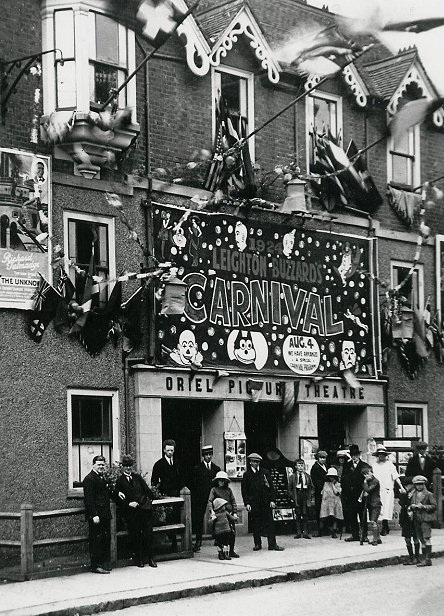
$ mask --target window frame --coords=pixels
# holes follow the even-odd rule
[[[414,187],[420,186],[421,180],[420,157],[420,125],[416,125],[408,129],[407,133],[408,137],[408,153],[398,152],[394,149],[394,139],[390,136],[387,140],[387,181]],[[407,173],[407,182],[399,180],[393,177],[394,169],[394,156],[409,158],[412,160]]]
[[[421,421],[422,435],[419,436],[419,440],[422,440],[428,442],[428,404],[420,402],[395,402],[396,435],[396,438],[411,439],[418,438],[418,436],[414,437],[412,436],[399,434],[398,412],[402,409],[419,409],[421,413]]]
[[[417,291],[417,307],[419,310],[423,310],[425,297],[424,288],[424,268],[423,264],[417,264],[412,275],[412,286],[416,283]],[[409,262],[398,260],[390,260],[390,273],[391,287],[392,289],[396,287],[398,283],[398,279],[395,275],[396,268],[410,269],[412,264]],[[402,288],[401,293],[402,295]]]
[[[310,141],[311,129],[311,125],[314,125],[314,113],[313,100],[317,98],[336,103],[336,115],[337,135],[340,135],[340,145],[343,141],[343,100],[342,96],[315,90],[313,90],[309,95],[305,97],[305,114],[306,119],[305,123],[306,137],[306,169],[309,170],[311,165],[311,160],[310,156],[311,152]]]
[[[108,279],[115,280],[107,286],[107,297],[109,297],[115,284],[116,274],[116,262],[115,247],[116,243],[115,228],[115,221],[114,217],[108,217],[89,214],[68,210],[64,210],[63,215],[64,241],[64,254],[69,256],[69,221],[71,220],[84,222],[88,223],[106,225],[108,232]],[[69,276],[74,285],[75,283],[75,269],[70,267]]]
[[[111,401],[111,420],[112,434],[111,459],[107,461],[110,465],[120,460],[120,447],[119,449],[120,436],[119,391],[114,389],[109,389],[67,388],[67,427],[68,449],[68,494],[74,496],[82,495],[83,491],[83,487],[73,487],[74,478],[73,457],[73,441],[72,418],[72,400],[73,396],[109,397]],[[84,475],[86,475],[86,468]]]
[[[246,93],[244,103],[247,109],[247,123],[248,133],[255,129],[254,122],[255,118],[254,107],[254,74],[248,71],[224,65],[221,65],[216,68],[212,67],[211,77],[212,93],[212,129],[213,141],[216,130],[216,101],[218,97],[220,82],[219,73],[227,73],[246,80]],[[251,162],[255,163],[255,138],[254,136],[248,140]]]
[[[56,40],[55,15],[57,11],[71,10],[73,17],[74,60],[75,64],[74,105],[66,107],[58,107],[57,78],[57,72],[56,68],[60,62],[59,54],[46,54],[42,56],[43,94],[43,113],[48,115],[54,111],[67,111],[73,110],[86,113],[95,109],[94,103],[90,103],[90,81],[89,77],[90,65],[90,13],[96,13],[112,18],[104,9],[104,3],[100,0],[85,0],[80,3],[69,5],[58,0],[44,0],[42,4],[42,50],[57,48]],[[129,28],[125,28],[127,36],[127,75],[131,74],[135,70],[136,64],[135,33]],[[132,79],[126,86],[126,101],[125,106],[131,107],[133,122],[136,117],[136,80]],[[122,92],[119,96],[119,106],[122,100]],[[73,59],[68,57],[68,61]]]

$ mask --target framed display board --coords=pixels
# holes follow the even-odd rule
[[[247,469],[246,446],[246,436],[244,432],[224,432],[224,438],[225,450],[224,454],[225,466],[225,471],[230,479],[241,479],[244,473]]]
[[[309,472],[316,459],[315,455],[319,448],[319,441],[317,437],[313,437],[305,436],[306,437],[299,436],[299,452],[300,458],[304,460],[305,466],[305,471]]]

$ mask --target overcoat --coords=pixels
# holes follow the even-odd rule
[[[259,532],[263,535],[267,535],[269,530],[270,520],[270,503],[275,501],[275,493],[271,478],[269,471],[260,467],[257,472],[253,472],[250,468],[244,473],[241,484],[241,490],[244,504],[252,506],[249,515],[249,532]]]
[[[207,509],[208,499],[212,486],[213,480],[221,468],[212,462],[210,464],[210,470],[204,462],[202,462],[193,468],[191,491],[192,519],[194,524],[199,524],[203,518]]]

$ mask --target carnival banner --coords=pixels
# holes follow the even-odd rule
[[[333,233],[291,228],[282,225],[249,221],[226,214],[211,214],[154,204],[155,255],[158,259],[170,261],[177,265],[179,278],[187,284],[187,299],[184,315],[162,315],[156,310],[156,324],[158,351],[173,364],[197,369],[201,367],[217,367],[255,372],[280,372],[303,376],[332,374],[347,370],[363,375],[371,373],[374,356],[373,325],[370,286],[370,240],[362,237],[346,236]]]
[[[32,309],[33,305],[32,297],[39,283],[39,273],[45,277],[49,277],[48,243],[50,222],[50,204],[51,200],[50,161],[48,157],[20,151],[0,148],[0,308]]]

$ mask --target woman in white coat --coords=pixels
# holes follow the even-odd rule
[[[397,483],[399,487],[400,493],[404,493],[405,491],[401,483],[399,475],[394,464],[388,458],[389,454],[384,445],[378,445],[375,455],[378,459],[373,465],[373,473],[380,483],[380,495],[382,503],[380,518],[382,521],[382,526],[381,535],[387,535],[389,532],[388,520],[392,519],[394,506],[394,484]]]

